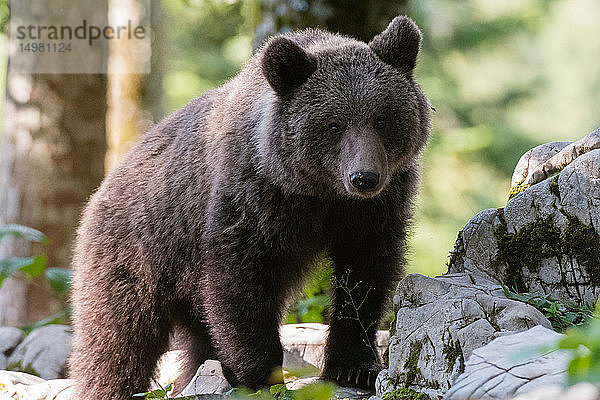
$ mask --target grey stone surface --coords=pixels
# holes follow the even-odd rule
[[[280,326],[280,335],[284,352],[284,369],[293,368],[293,369],[302,368],[310,366],[321,368],[323,363],[323,351],[328,332],[328,325],[317,323],[301,323],[297,324],[288,324]],[[381,357],[387,348],[389,343],[389,331],[378,331],[376,338],[376,349]]]
[[[573,142],[561,141],[556,141],[540,145],[530,150],[523,155],[518,162],[514,170],[511,181],[511,188],[524,183],[525,183],[537,168],[545,164],[550,159]]]
[[[17,328],[11,327],[0,327],[0,370],[6,369],[8,365],[8,355],[10,355],[21,341],[23,340],[25,336],[24,332]]]
[[[70,326],[58,325],[48,325],[35,330],[26,337],[17,347],[10,356],[8,360],[8,364],[13,367],[20,366],[19,369],[31,370],[35,371],[37,375],[44,379],[56,379],[65,377],[67,369],[67,361],[71,351],[71,345],[72,335]]]
[[[492,400],[505,400],[549,385],[564,384],[566,377],[566,371],[570,357],[569,352],[558,350],[546,350],[564,336],[541,326],[536,326],[526,331],[500,337],[480,348],[475,350],[465,364],[465,370],[458,378],[444,397],[445,400],[462,400],[469,399]]]
[[[378,376],[376,387],[379,396],[399,385],[406,385],[418,391],[425,392],[432,396],[439,396],[449,389],[453,381],[463,371],[464,363],[475,349],[503,335],[525,330],[537,325],[541,325],[550,328],[550,322],[536,309],[526,304],[506,299],[501,286],[480,276],[463,273],[446,275],[434,278],[416,274],[409,275],[400,282],[394,298],[394,306],[397,311],[396,332],[390,339],[389,358],[389,367]]]
[[[590,228],[600,235],[600,150],[590,150],[571,161],[559,174],[535,184],[509,201],[504,209],[491,209],[483,211],[473,218],[459,235],[450,264],[449,273],[466,272],[497,282],[506,282],[514,274],[505,263],[497,262],[498,239],[495,233],[501,228],[511,235],[522,231],[542,220],[546,220],[559,230],[560,244],[554,248],[547,247],[546,252],[533,267],[519,266],[519,273],[522,277],[524,286],[521,290],[564,301],[573,301],[579,304],[594,304],[600,293],[600,277],[594,266],[598,266],[599,259],[587,259],[579,253],[583,252],[591,255],[600,253],[600,243],[586,244],[587,248],[577,248],[582,245],[572,234],[577,224],[569,225],[574,221]],[[596,131],[595,135],[600,137],[600,131]],[[586,150],[593,146],[588,143]]]
[[[41,378],[28,374],[20,372],[6,371],[0,371],[0,399],[23,400],[75,400],[75,392],[73,379],[59,379],[46,381]]]
[[[580,156],[589,152],[600,148],[600,127],[593,132],[581,139],[575,142],[569,144],[563,148],[556,154],[540,165],[537,165],[528,175],[523,183],[532,185],[539,182],[551,176],[557,172],[560,171]]]
[[[230,390],[231,386],[224,377],[221,365],[219,361],[212,360],[208,360],[200,366],[194,377],[182,392],[182,396],[188,396],[202,394],[223,394]]]
[[[542,387],[525,394],[519,395],[512,400],[596,400],[600,399],[600,389],[593,384],[587,382],[583,382],[568,388],[560,385],[551,385]]]

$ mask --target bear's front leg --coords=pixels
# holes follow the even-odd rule
[[[205,264],[204,281],[201,300],[211,335],[226,377],[233,387],[241,386],[256,390],[277,383],[283,383],[281,367],[283,359],[283,351],[279,336],[279,327],[284,300],[282,289],[284,278],[281,273],[281,266],[271,254],[264,241],[257,240],[252,236],[241,235],[249,240],[240,240],[238,235],[226,236],[218,240],[209,242]]]
[[[340,385],[373,389],[376,377],[382,366],[382,362],[376,350],[375,339],[378,324],[383,312],[383,308],[400,271],[401,266],[400,243],[388,237],[376,235],[370,237],[357,234],[353,240],[349,238],[334,246],[333,257],[335,271],[333,305],[329,333],[325,351],[325,364],[322,374],[323,378],[334,381]]]

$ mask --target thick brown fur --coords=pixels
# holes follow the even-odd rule
[[[158,358],[167,348],[170,334],[177,329],[185,341],[186,368],[177,386],[180,391],[204,359],[219,358],[231,383],[256,389],[279,380],[283,354],[277,330],[291,294],[299,288],[317,257],[331,256],[338,281],[345,279],[355,301],[364,301],[358,313],[371,343],[385,302],[402,269],[406,231],[411,215],[411,202],[418,185],[418,159],[429,132],[429,103],[412,76],[421,39],[417,26],[408,18],[398,17],[369,44],[315,29],[272,37],[235,78],[186,105],[154,127],[108,176],[87,205],[79,230],[74,259],[73,300],[74,349],[69,373],[78,381],[79,398],[124,400],[148,388]],[[323,377],[348,386],[373,387],[379,361],[364,341],[365,335],[342,287],[335,290]],[[350,177],[367,170],[380,178],[370,190],[358,190]]]

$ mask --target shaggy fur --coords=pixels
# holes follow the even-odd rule
[[[411,200],[418,184],[418,159],[429,132],[429,103],[412,76],[421,38],[417,25],[400,16],[368,44],[314,29],[272,37],[251,59],[238,76],[166,118],[148,134],[105,179],[84,212],[75,250],[73,286],[74,349],[69,370],[78,383],[80,398],[124,400],[148,388],[158,357],[167,350],[170,334],[176,329],[185,343],[185,370],[176,387],[181,390],[201,363],[209,357],[220,360],[230,383],[255,389],[281,380],[282,349],[277,330],[291,294],[300,287],[316,258],[326,255],[332,258],[337,279],[347,278],[354,300],[361,301],[360,320],[371,343],[386,300],[401,270],[406,229],[411,213]],[[372,387],[380,362],[364,342],[365,334],[343,289],[336,290],[322,376],[344,385]],[[380,177],[375,186],[362,192],[351,181],[352,173],[367,172]]]

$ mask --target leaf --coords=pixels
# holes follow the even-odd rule
[[[51,289],[59,293],[65,293],[69,291],[71,284],[71,280],[72,270],[65,268],[49,268],[44,272],[49,281]],[[166,390],[169,391],[169,389]]]
[[[64,309],[53,315],[36,322],[32,324],[20,327],[21,330],[28,334],[32,331],[40,327],[53,324],[68,324],[72,311],[71,307],[69,306]]]
[[[38,276],[44,270],[46,263],[46,256],[38,256],[36,257],[8,257],[0,260],[0,286],[5,279],[11,276],[18,271],[21,271],[32,277]]]
[[[48,244],[49,240],[47,236],[41,232],[35,229],[21,225],[15,224],[6,224],[4,225],[0,225],[0,241],[6,236],[10,235],[17,238],[21,238],[29,240],[34,242],[38,242],[44,244]]]
[[[285,384],[278,384],[270,386],[269,390],[270,394],[276,398],[281,399],[286,394],[287,390]]]
[[[46,266],[47,262],[47,258],[44,254],[33,258],[33,261],[28,265],[22,268],[21,267],[21,271],[26,274],[32,278],[34,278],[38,276],[42,273]]]
[[[13,275],[17,271],[33,262],[33,258],[8,257],[0,260],[0,284],[7,278]]]
[[[296,391],[295,390],[294,400],[328,400],[334,398],[334,389],[333,385],[325,383],[316,383],[314,384],[310,384],[303,387]]]

